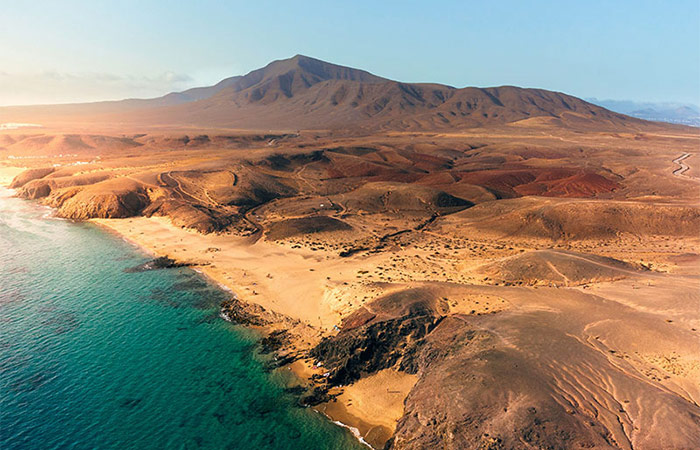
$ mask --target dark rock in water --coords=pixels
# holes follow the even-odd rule
[[[314,406],[334,400],[337,395],[332,395],[328,393],[328,388],[321,386],[315,386],[311,392],[306,395],[302,396],[299,400],[299,404],[303,406]]]
[[[285,330],[281,330],[272,332],[267,336],[261,340],[260,344],[262,353],[270,353],[274,352],[278,350],[289,343],[290,341],[288,332]]]
[[[289,353],[282,355],[276,355],[273,359],[269,361],[265,364],[264,369],[266,372],[270,372],[278,368],[286,366],[294,362],[300,358],[300,355],[297,353]]]
[[[130,273],[139,272],[169,268],[187,267],[193,265],[192,263],[188,263],[178,262],[168,257],[159,257],[152,260],[134,267],[125,269],[124,272]]]
[[[81,325],[78,317],[75,313],[69,312],[58,312],[50,315],[46,318],[42,320],[42,325],[50,328],[56,334],[62,334],[70,332],[76,329]]]
[[[137,406],[141,403],[142,399],[140,398],[124,398],[126,399],[122,399],[119,403],[119,406],[123,408],[131,409]]]
[[[183,306],[180,302],[176,301],[176,297],[172,296],[167,292],[162,289],[154,289],[149,297],[148,296],[149,300],[153,300],[165,306],[173,308],[179,308]]]
[[[220,316],[215,313],[211,313],[213,314],[208,314],[203,316],[196,320],[196,324],[209,324],[214,323],[219,320],[220,320]]]
[[[236,298],[232,298],[222,303],[221,308],[221,312],[225,319],[232,323],[241,325],[262,326],[266,325],[270,322],[262,317],[265,311],[261,306],[259,306],[242,302]]]
[[[304,386],[298,385],[296,386],[288,387],[284,389],[284,392],[292,395],[296,395],[299,396],[305,393],[307,390]]]
[[[29,392],[33,391],[37,389],[43,385],[51,378],[53,374],[42,372],[37,372],[25,377],[17,379],[10,384],[10,390],[17,392]]]
[[[213,415],[221,425],[224,425],[226,416],[224,413],[220,412],[215,412],[211,415]]]
[[[172,286],[172,289],[178,291],[189,291],[187,292],[196,291],[200,291],[210,289],[210,286],[204,281],[200,278],[194,277],[187,280],[174,283]]]

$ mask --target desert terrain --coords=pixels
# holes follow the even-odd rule
[[[280,370],[294,369],[306,390],[299,401],[353,427],[375,448],[604,448],[643,449],[696,447],[700,433],[700,133],[699,129],[644,121],[617,114],[561,93],[512,87],[457,89],[440,85],[398,83],[364,72],[298,56],[210,87],[149,100],[76,105],[0,108],[0,122],[42,124],[0,131],[0,181],[21,197],[52,206],[59,217],[96,223],[156,255],[189,265],[232,292],[221,312],[230,320],[260,328]]]

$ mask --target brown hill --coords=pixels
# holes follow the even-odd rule
[[[330,217],[329,216],[317,216],[287,219],[270,224],[266,232],[267,239],[272,240],[279,240],[297,236],[304,236],[312,234],[323,233],[327,232],[352,231],[352,227],[343,221]]]
[[[444,233],[451,232],[465,236],[480,233],[498,239],[513,241],[525,239],[540,239],[545,241],[600,239],[612,239],[624,236],[638,237],[659,236],[697,236],[700,232],[700,210],[694,205],[672,204],[652,204],[637,202],[606,201],[582,199],[545,199],[534,197],[524,197],[483,203],[464,211],[439,219],[430,228],[435,231]]]
[[[557,250],[538,250],[505,258],[485,265],[477,271],[483,275],[488,275],[490,280],[501,283],[535,285],[539,284],[565,286],[577,285],[595,282],[616,280],[630,275],[634,275],[642,268],[616,259],[596,255]]]
[[[0,108],[0,122],[29,121],[46,124],[81,118],[89,123],[155,125],[200,125],[244,129],[327,129],[410,130],[461,129],[518,122],[540,117],[554,120],[550,125],[584,128],[594,125],[596,129],[636,129],[660,126],[612,112],[566,94],[539,89],[527,89],[510,86],[487,88],[468,87],[460,89],[439,84],[405,83],[385,79],[361,70],[335,65],[305,56],[298,55],[290,59],[273,62],[244,76],[226,79],[214,86],[189,90],[155,99],[73,105]]]

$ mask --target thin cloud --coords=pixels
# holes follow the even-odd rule
[[[81,102],[119,99],[128,98],[146,98],[160,96],[169,92],[182,90],[191,87],[194,83],[194,79],[188,75],[171,72],[166,72],[153,76],[118,75],[109,73],[90,72],[80,73],[68,73],[52,71],[46,71],[38,73],[12,73],[0,71],[0,105],[39,104]]]

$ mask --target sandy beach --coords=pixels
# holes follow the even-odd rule
[[[667,4],[498,5],[449,1],[436,5],[354,4],[351,12],[332,6],[271,8],[260,2],[212,2],[185,8],[157,0],[148,6],[68,8],[46,1],[39,19],[32,2],[14,2],[3,9],[3,64],[0,75],[0,149],[0,303],[4,334],[0,339],[0,385],[8,392],[0,407],[0,448],[178,448],[255,450],[592,449],[629,450],[700,449],[700,115],[697,32],[700,8]],[[650,53],[657,67],[674,70],[648,70]]]
[[[167,256],[181,262],[192,264],[194,269],[246,302],[251,302],[306,324],[296,328],[294,347],[305,350],[318,343],[322,335],[340,324],[343,316],[358,306],[353,299],[358,291],[357,287],[351,290],[341,279],[351,278],[365,263],[348,264],[347,260],[340,264],[326,252],[291,248],[261,241],[251,244],[250,239],[226,235],[211,234],[207,235],[174,226],[167,217],[139,217],[126,219],[91,219],[92,222],[118,235],[154,256]],[[336,402],[320,405],[317,409],[331,419],[358,430],[363,439],[378,448],[390,437],[403,411],[403,400],[417,379],[413,376],[387,370],[379,374],[336,393],[341,393]],[[290,366],[297,376],[305,380],[313,373],[324,373],[320,368],[312,369],[310,364],[299,361]],[[0,185],[9,186],[14,177],[26,169],[20,167],[2,166],[0,170]],[[376,297],[378,290],[368,287],[364,292],[367,299]],[[383,379],[380,386],[370,381],[375,377]],[[388,383],[392,389],[383,387]]]
[[[203,234],[176,227],[165,217],[93,220],[158,256],[166,256],[191,264],[197,270],[238,295],[242,301],[257,304],[301,323],[295,328],[293,345],[299,349],[311,349],[323,336],[334,335],[334,326],[340,326],[348,315],[376,297],[431,281],[429,273],[438,265],[442,279],[454,279],[477,268],[480,260],[454,266],[450,259],[429,259],[435,249],[429,243],[414,250],[414,257],[403,263],[404,276],[414,278],[415,282],[387,283],[373,280],[370,276],[393,262],[387,253],[370,254],[360,258],[338,258],[334,252],[304,246],[297,248],[288,243],[257,241],[225,234]],[[340,394],[335,401],[319,405],[315,408],[330,418],[358,430],[363,439],[378,449],[391,437],[398,421],[404,413],[404,400],[418,380],[417,376],[386,369],[348,386],[332,389],[330,394]],[[592,285],[596,294],[615,299],[610,314],[629,314],[624,308],[644,309],[648,315],[653,312],[643,302],[649,295],[655,298],[658,310],[653,311],[655,317],[673,319],[685,329],[695,328],[699,325],[686,314],[697,299],[691,292],[694,281],[679,276],[668,278],[655,273],[645,277],[642,273],[629,281]],[[579,311],[583,304],[575,291],[589,295],[590,287],[564,291],[560,289],[521,290],[487,286],[455,287],[448,283],[438,290],[449,300],[446,306],[454,314],[473,315],[486,314],[516,308],[520,310],[562,308],[561,298],[580,304],[571,311]],[[633,365],[640,371],[650,373],[650,367],[673,356],[673,369],[663,382],[666,387],[693,402],[698,398],[697,385],[692,380],[699,372],[700,364],[691,353],[671,350],[666,339],[648,343],[643,350],[630,346],[634,338],[616,336],[616,345],[637,353]],[[314,374],[323,375],[325,368],[311,368],[311,359],[292,364],[291,369],[303,380]],[[504,254],[496,248],[486,249],[483,258],[510,261],[508,254],[518,254],[517,248]],[[671,301],[673,292],[679,292],[679,286],[684,286],[688,303]],[[694,347],[692,335],[679,336],[675,342],[684,340],[685,349]],[[638,285],[656,285],[656,290],[637,291]],[[669,304],[659,304],[661,288]],[[615,286],[614,291],[604,286]]]
[[[358,286],[348,287],[347,279],[354,278],[357,272],[368,265],[368,261],[339,260],[328,252],[294,249],[261,241],[251,244],[249,239],[227,235],[203,234],[176,227],[166,218],[158,217],[125,219],[92,219],[93,222],[114,232],[156,256],[167,256],[181,262],[193,264],[193,268],[234,293],[242,301],[254,303],[308,325],[296,329],[294,346],[299,349],[307,349],[316,344],[322,336],[341,324],[342,318],[357,307],[355,298],[370,299],[375,297],[382,291],[369,284],[364,288]],[[357,429],[365,440],[376,447],[381,447],[391,435],[403,411],[403,400],[417,380],[417,376],[386,370],[334,393],[342,393],[335,402],[321,405],[317,408],[332,419]],[[323,374],[323,368],[311,369],[310,364],[300,361],[290,366],[300,378],[307,379],[312,373]]]

